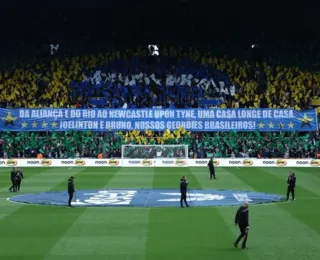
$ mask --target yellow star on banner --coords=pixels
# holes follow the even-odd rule
[[[33,122],[32,125],[33,128],[36,128],[37,127],[37,123],[35,122]]]
[[[57,127],[57,123],[56,122],[52,122],[51,125],[54,129],[55,128]]]
[[[265,124],[264,125],[261,121],[258,126],[260,127],[258,128],[264,128]]]
[[[294,125],[291,121],[288,125],[288,127],[293,129],[294,127]]]
[[[25,122],[23,122],[22,124],[21,122],[22,128],[26,128],[28,124]]]
[[[280,122],[279,124],[279,128],[282,129],[283,129],[284,125],[284,124]]]
[[[43,120],[42,127],[45,128],[47,127],[48,123],[47,123],[44,121]]]
[[[5,123],[4,127],[7,127],[5,126],[10,125],[14,127],[14,120],[15,122],[18,118],[11,115],[11,112],[8,112],[7,116],[2,118],[3,121],[4,119]]]
[[[301,127],[307,126],[311,127],[311,124],[310,124],[313,120],[313,118],[308,118],[308,117],[306,113],[303,114],[305,115],[301,118],[298,118],[299,121],[301,121]]]
[[[269,128],[274,128],[274,124],[271,122],[268,124]]]

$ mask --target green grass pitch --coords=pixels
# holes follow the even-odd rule
[[[74,208],[17,204],[5,200],[13,194],[8,193],[10,168],[0,168],[0,260],[7,260],[114,260],[174,260],[178,259],[189,260],[204,260],[209,259],[224,260],[228,259],[247,260],[287,260],[320,259],[320,174],[318,168],[216,168],[218,181],[209,181],[207,168],[80,168],[23,168],[26,179],[23,183],[21,193],[33,193],[43,191],[66,191],[67,179],[70,175],[75,175],[75,182],[77,190],[108,188],[177,188],[181,175],[187,175],[192,188],[248,190],[281,194],[285,194],[287,173],[293,170],[297,175],[296,201],[274,204],[250,205],[250,232],[248,240],[248,250],[235,249],[232,244],[239,231],[234,225],[234,215],[237,207],[184,208],[137,208]]]

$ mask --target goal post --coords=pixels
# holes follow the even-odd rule
[[[188,145],[122,145],[121,152],[122,166],[127,167],[157,167],[161,166],[168,167],[188,167]]]

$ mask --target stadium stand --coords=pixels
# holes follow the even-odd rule
[[[42,154],[44,158],[85,158],[92,157],[97,158],[101,153],[105,153],[105,158],[117,158],[121,157],[121,144],[184,144],[189,145],[189,158],[205,158],[213,156],[217,158],[229,157],[258,158],[316,158],[320,139],[318,135],[314,137],[310,134],[286,133],[272,133],[248,132],[239,133],[235,132],[215,133],[191,133],[182,128],[173,132],[169,130],[161,133],[153,132],[147,130],[144,132],[137,131],[110,133],[106,135],[103,133],[81,132],[76,131],[43,133],[39,132],[31,133],[2,133],[0,145],[1,157],[8,158],[36,158],[38,153]]]
[[[298,67],[283,67],[279,65],[274,66],[264,62],[251,62],[212,56],[210,53],[202,53],[195,50],[170,47],[162,49],[161,56],[151,60],[146,49],[139,47],[136,49],[60,59],[56,57],[42,62],[32,64],[28,66],[0,72],[0,97],[1,107],[14,108],[23,107],[27,108],[62,107],[88,108],[95,107],[122,108],[151,108],[155,107],[178,108],[198,107],[245,108],[292,108],[299,110],[311,108],[312,98],[315,94],[320,93],[320,74],[300,70]],[[124,133],[61,132],[39,133],[14,133],[4,132],[0,133],[0,157],[36,157],[39,152],[45,157],[59,158],[74,157],[96,157],[103,152],[105,157],[120,157],[121,144],[135,143],[140,144],[188,144],[190,148],[190,157],[202,158],[214,155],[220,157],[316,157],[319,137],[310,134],[286,133],[268,134],[256,132],[252,133],[191,133],[182,129],[174,132],[154,133],[150,132],[142,133],[135,131]]]
[[[122,52],[101,53],[97,55],[85,56],[61,59],[56,58],[42,63],[34,64],[24,69],[16,69],[0,73],[0,101],[2,106],[15,107],[70,107],[80,106],[85,107],[89,105],[115,107],[127,107],[159,105],[181,107],[198,105],[199,99],[216,98],[213,104],[223,107],[267,107],[271,108],[292,107],[298,110],[308,108],[311,104],[311,97],[314,91],[318,91],[319,87],[320,75],[309,72],[303,71],[296,67],[270,66],[267,62],[251,64],[246,61],[242,62],[224,57],[215,57],[208,53],[202,54],[198,51],[185,51],[180,48],[169,47],[162,50],[162,56],[156,60],[152,64],[148,63],[148,54],[145,49],[139,48]],[[110,92],[115,94],[122,93],[121,96],[110,95]],[[131,94],[138,92],[137,97]],[[173,90],[171,86],[176,86]]]

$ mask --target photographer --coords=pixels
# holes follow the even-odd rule
[[[287,186],[287,199],[286,199],[288,202],[289,198],[290,192],[292,196],[292,201],[296,200],[295,199],[295,190],[296,178],[294,173],[292,172],[290,172],[287,181],[288,188]]]
[[[186,206],[186,207],[190,207],[189,206],[186,200],[187,196],[188,182],[186,176],[183,176],[180,183],[180,191],[181,195],[180,202],[181,208],[184,208],[183,204],[183,200],[184,202]]]
[[[74,178],[75,177],[71,176],[68,181],[68,195],[69,193],[68,207],[70,208],[72,207],[71,202],[73,198],[74,192],[76,191],[74,185],[74,181],[73,183]]]
[[[246,249],[246,244],[248,236],[249,226],[248,218],[249,214],[249,208],[248,210],[249,205],[246,201],[243,206],[240,207],[237,211],[235,218],[235,223],[236,227],[238,224],[241,233],[240,234],[236,241],[233,243],[235,247],[238,247],[238,244],[242,238],[243,240],[242,245],[242,249]]]

